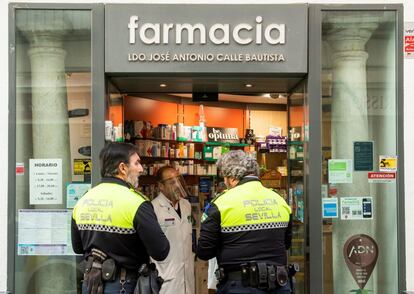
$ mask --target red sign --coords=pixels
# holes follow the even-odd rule
[[[405,46],[404,44],[405,52],[408,53],[414,53],[414,36],[410,35],[411,36],[405,36]]]
[[[16,175],[24,175],[24,163],[16,163]]]
[[[396,173],[390,172],[368,172],[368,178],[371,179],[395,179],[396,177]]]
[[[387,183],[394,182],[396,179],[396,173],[392,172],[368,172],[368,181],[371,183],[376,183],[374,182],[381,183]]]
[[[329,190],[329,195],[332,196],[337,196],[337,192],[338,192],[336,187],[330,186],[328,192]]]

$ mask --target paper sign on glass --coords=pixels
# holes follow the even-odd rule
[[[345,261],[355,281],[360,289],[364,289],[376,265],[379,253],[378,245],[373,238],[367,235],[363,234],[357,234],[359,235],[354,235],[349,238],[344,245],[343,249],[343,253]],[[363,292],[352,291],[350,292],[365,293],[372,292],[367,290]]]
[[[363,220],[372,219],[373,217],[372,197],[341,197],[341,220]]]
[[[30,205],[38,205],[42,204],[46,205],[53,204],[62,204],[62,159],[29,159],[30,185]]]
[[[384,172],[397,172],[398,158],[397,156],[389,155],[380,155],[379,158],[379,171]]]
[[[405,22],[404,25],[404,54],[405,58],[414,58],[414,22]]]
[[[64,209],[62,210],[44,209],[22,209],[18,211],[18,251],[18,255],[74,255],[71,244],[70,229],[72,211]]]
[[[371,183],[395,183],[396,181],[396,173],[394,172],[368,172],[368,182]]]
[[[322,198],[322,204],[323,218],[338,218],[338,200],[335,196],[335,198]]]
[[[328,161],[328,165],[329,183],[352,183],[353,179],[352,174],[352,160],[350,159],[332,159]]]
[[[71,183],[67,185],[67,208],[73,208],[81,197],[89,190],[91,189],[91,184],[85,183]]]
[[[373,169],[373,142],[371,141],[357,141],[359,142],[354,142],[354,170],[357,171],[372,171]]]
[[[24,175],[24,163],[22,162],[16,162],[16,176],[20,176]]]

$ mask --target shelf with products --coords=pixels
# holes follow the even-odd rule
[[[300,214],[297,216],[293,216],[293,225],[299,226],[304,224],[304,219],[303,221],[301,213],[303,212],[297,211],[294,212]]]
[[[295,217],[293,217],[293,225],[303,225],[304,224],[303,221],[300,220]]]
[[[302,255],[290,255],[289,258],[289,262],[298,262],[306,260],[304,259],[306,258]]]
[[[135,143],[138,149],[138,153],[140,157],[151,158],[160,159],[158,158],[167,159],[196,159],[201,160],[203,152],[203,145],[198,143],[190,142],[183,142],[171,140],[144,139],[142,140],[136,140]]]
[[[304,158],[304,142],[302,141],[288,141],[288,157],[290,161],[303,162]]]
[[[304,186],[305,181],[304,172],[304,167],[303,163],[293,162],[289,161],[289,168],[290,172],[289,183],[289,203],[292,209],[293,223],[293,232],[294,238],[300,239],[304,237],[305,226],[304,228],[305,216],[306,198]]]
[[[181,139],[174,140],[170,139],[156,138],[149,137],[147,138],[133,138],[134,141],[138,141],[147,140],[164,142],[177,143],[190,143],[203,145],[216,146],[220,146],[239,147],[245,147],[250,146],[250,145],[246,143],[226,142],[222,142],[202,141],[180,140]]]
[[[200,144],[204,144],[207,142],[199,141],[192,141],[184,140],[176,139],[178,140],[168,139],[159,138],[147,137],[146,138],[140,137],[136,137],[131,140],[132,141],[137,141],[148,140],[164,142],[179,143],[189,143]]]
[[[199,182],[200,177],[204,177],[215,178],[218,176],[216,175],[198,175],[182,174],[182,175],[184,178],[187,185],[196,184],[200,183]],[[157,180],[155,176],[156,175],[142,175],[139,177],[139,181],[140,185],[152,185],[157,184]]]
[[[218,177],[209,175],[183,175],[184,179],[186,183],[186,187],[189,193],[188,195],[188,199],[193,205],[197,207],[194,212],[200,213],[204,208],[206,203],[210,202],[216,193],[218,184],[220,180]],[[155,176],[140,176],[139,181],[139,189],[143,194],[147,196],[151,199],[153,199],[158,195],[159,191],[159,186]]]
[[[143,167],[143,176],[154,176],[157,172],[162,166],[169,165],[178,171],[181,175],[194,176],[217,176],[217,168],[215,164],[208,164],[202,161],[196,162],[198,161],[172,161],[170,162],[166,160],[160,162],[142,161],[141,163]]]
[[[301,159],[295,158],[294,159],[290,158],[288,159],[293,162],[303,163],[304,161],[304,160],[302,157]]]
[[[293,226],[299,227],[304,225],[305,219],[305,202],[303,194],[299,194],[304,192],[298,192],[294,191],[296,192],[292,192],[293,195],[290,200],[291,200],[290,205],[292,209],[293,222]],[[297,186],[301,185],[301,183],[295,183],[296,187]],[[291,190],[297,190],[297,188],[291,188]]]
[[[250,145],[240,143],[218,142],[205,142],[183,141],[169,140],[153,138],[142,138],[135,141],[135,144],[138,148],[138,153],[141,158],[148,160],[204,160],[213,163],[224,153],[228,152],[230,149],[239,148],[245,148]]]
[[[263,150],[259,150],[257,153],[257,159],[260,169],[260,178],[263,185],[268,188],[272,189],[285,199],[287,200],[288,182],[287,162],[286,157],[286,152],[263,152]]]
[[[169,157],[162,157],[144,156],[140,156],[141,162],[141,163],[159,161],[191,161],[203,163],[205,160],[196,158],[191,158]]]
[[[305,246],[304,239],[292,239],[292,241],[291,246],[289,251],[290,257],[297,256],[303,257],[305,253]]]
[[[203,143],[209,146],[221,146],[238,147],[246,147],[251,145],[244,143],[239,143],[223,142],[205,142]]]
[[[306,142],[302,141],[295,141],[289,140],[287,143],[287,145],[302,145]]]

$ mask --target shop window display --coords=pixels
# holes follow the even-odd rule
[[[305,198],[303,184],[303,159],[304,155],[303,144],[303,106],[299,106],[299,110],[292,108],[293,113],[289,119],[286,102],[281,110],[250,110],[248,104],[243,104],[233,108],[210,106],[197,103],[169,101],[165,98],[157,100],[155,93],[148,99],[146,94],[133,96],[125,95],[108,109],[109,126],[107,139],[114,141],[120,140],[120,128],[122,127],[122,140],[133,143],[138,147],[144,171],[140,179],[140,190],[152,199],[158,195],[158,187],[154,176],[159,168],[165,165],[171,165],[183,175],[191,195],[189,199],[192,206],[193,240],[196,241],[199,234],[201,214],[204,208],[224,187],[222,180],[218,175],[215,163],[220,156],[230,150],[238,149],[243,150],[257,159],[260,167],[262,184],[275,190],[289,202],[293,209],[295,220],[293,243],[290,251],[291,261],[300,265],[300,271],[297,276],[298,284],[298,293],[303,293],[305,265],[304,246]],[[195,262],[196,284],[196,293],[207,293],[207,276],[208,266],[206,262],[200,260]],[[293,120],[298,126],[288,128],[288,119]],[[175,97],[181,94],[174,94],[169,97]],[[122,125],[119,120],[121,116],[123,118]],[[288,178],[289,173],[295,178]]]

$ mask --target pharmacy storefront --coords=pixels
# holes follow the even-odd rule
[[[70,223],[72,209],[85,192],[100,181],[98,154],[107,141],[124,141],[137,145],[144,169],[139,189],[150,198],[157,197],[158,190],[154,175],[161,166],[170,164],[185,177],[192,209],[193,243],[197,241],[202,210],[222,188],[222,180],[217,174],[216,161],[223,153],[236,149],[244,150],[259,161],[262,184],[279,192],[291,205],[294,222],[292,246],[289,250],[289,262],[299,264],[296,293],[401,293],[405,288],[404,185],[403,180],[402,5],[318,5],[296,4],[237,5],[171,4],[20,4],[10,4],[10,56],[9,185],[8,290],[12,293],[79,293],[83,274],[81,265],[82,257],[74,254],[71,246]],[[194,270],[196,282],[194,293],[213,293],[207,282],[207,263],[196,258]]]

